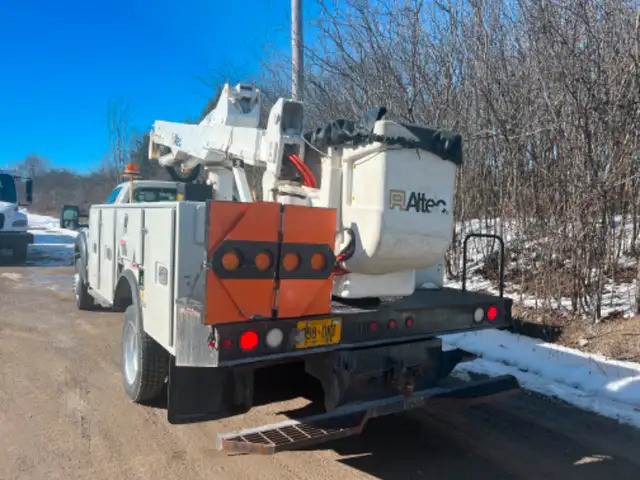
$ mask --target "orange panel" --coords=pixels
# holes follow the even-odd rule
[[[331,294],[333,281],[332,276],[327,279],[284,279],[280,281],[280,286],[278,300],[278,317],[283,318],[292,318],[305,316],[329,314],[331,311]]]
[[[219,278],[212,269],[208,269],[206,291],[206,324],[224,323],[246,321],[254,317],[271,317],[274,303],[274,279]],[[209,227],[208,258],[211,259],[213,252],[224,240],[240,240],[262,242],[278,242],[281,219],[281,204],[271,203],[210,202],[209,207]]]
[[[328,244],[333,251],[336,226],[336,213],[335,209],[331,209],[312,207],[293,205],[286,205],[284,211],[283,234],[283,242],[292,243]]]
[[[328,314],[331,310],[331,293],[333,279],[331,275],[325,279],[281,279],[278,300],[278,316],[282,318]],[[283,231],[283,243],[327,244],[333,251],[336,226],[336,211],[333,209],[288,205],[284,208]]]

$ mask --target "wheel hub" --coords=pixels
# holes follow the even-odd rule
[[[80,284],[81,281],[80,274],[76,272],[74,275],[73,290],[74,294],[77,300],[79,298]]]
[[[124,371],[127,383],[131,385],[134,383],[138,372],[138,336],[134,325],[130,321],[126,324],[123,341],[123,349]]]

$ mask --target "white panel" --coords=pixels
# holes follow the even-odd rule
[[[204,301],[204,279],[206,275],[203,264],[206,259],[205,239],[206,211],[206,204],[198,202],[181,202],[178,206],[177,224],[176,257],[180,259],[175,280],[176,298],[187,298],[196,299],[200,301]]]
[[[116,231],[116,246],[118,250],[118,260],[123,263],[141,264],[143,259],[142,246],[142,234],[144,210],[141,208],[121,208],[117,210]]]
[[[100,248],[99,250],[100,239],[101,209],[95,207],[90,209],[89,227],[88,250],[89,261],[88,270],[90,286],[95,289],[99,288],[100,282]]]
[[[115,209],[106,208],[102,210],[100,226],[100,263],[99,285],[97,289],[101,296],[112,302],[115,286],[115,270],[116,260],[115,237]]]
[[[156,208],[144,208],[144,215],[144,272],[143,311],[143,319],[145,331],[159,343],[165,347],[171,344],[171,329],[173,317],[174,238],[175,206]]]

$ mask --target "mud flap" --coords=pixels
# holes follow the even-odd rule
[[[229,370],[222,368],[181,367],[175,366],[175,357],[171,357],[168,381],[168,398],[167,402],[168,420],[171,424],[189,423],[217,419],[229,415],[225,408],[224,397],[225,387],[228,383]]]

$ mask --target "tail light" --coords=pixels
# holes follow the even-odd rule
[[[259,340],[258,334],[254,331],[245,331],[240,337],[240,346],[242,350],[248,351],[252,350],[258,346]]]
[[[487,317],[489,321],[492,321],[496,319],[498,315],[498,311],[497,307],[493,306],[490,306],[487,311]]]
[[[405,326],[410,328],[411,327],[414,325],[414,321],[413,317],[407,317],[405,321]]]
[[[390,319],[388,323],[388,327],[391,329],[395,329],[397,325],[397,323],[394,319]]]
[[[374,321],[369,323],[369,329],[372,331],[377,331],[378,327],[378,326],[377,322]]]

